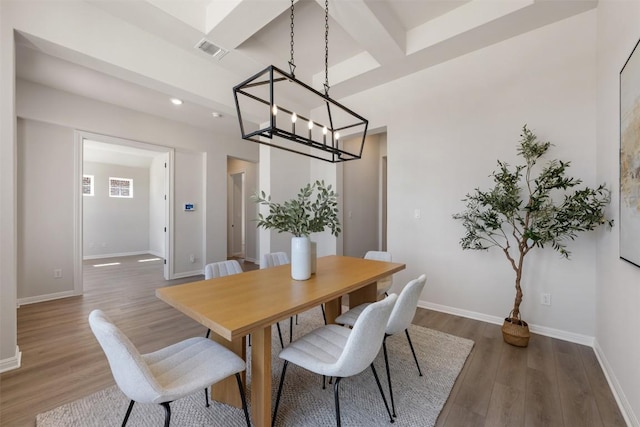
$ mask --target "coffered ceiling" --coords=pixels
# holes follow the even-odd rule
[[[287,71],[290,52],[290,1],[284,0],[85,0],[82,5],[93,9],[114,27],[113,34],[106,25],[100,34],[77,34],[77,37],[96,37],[100,43],[116,34],[115,23],[120,28],[130,28],[134,36],[127,48],[157,65],[153,73],[137,70],[133,59],[130,66],[123,60],[108,62],[98,55],[83,54],[28,34],[19,34],[17,41],[17,74],[19,78],[139,111],[184,122],[205,129],[237,132],[231,87],[271,64]],[[329,0],[329,80],[332,98],[339,99],[441,63],[521,34],[594,8],[597,1],[519,0]],[[295,4],[294,48],[297,78],[321,91],[324,81],[325,37],[324,0],[298,0]],[[196,48],[204,38],[227,53],[213,57]],[[186,102],[177,108],[167,101],[170,96],[180,97]],[[216,119],[210,114],[215,110],[224,117]],[[71,1],[59,0],[59,4]]]

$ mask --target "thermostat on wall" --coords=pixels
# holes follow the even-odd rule
[[[195,204],[191,203],[185,203],[184,206],[184,211],[194,211],[195,209]]]

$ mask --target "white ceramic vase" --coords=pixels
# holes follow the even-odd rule
[[[295,280],[308,280],[311,275],[311,246],[309,238],[305,236],[301,237],[292,237],[291,244],[291,277]]]

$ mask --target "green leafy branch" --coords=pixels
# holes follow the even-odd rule
[[[273,202],[270,196],[263,191],[252,196],[253,201],[269,207],[269,215],[259,214],[257,221],[258,227],[277,230],[279,232],[288,232],[297,237],[307,236],[315,232],[322,232],[328,227],[333,235],[337,237],[341,231],[338,215],[338,208],[337,195],[330,185],[326,186],[324,181],[317,181],[308,184],[300,189],[296,198],[280,203]],[[311,198],[315,192],[315,199]]]

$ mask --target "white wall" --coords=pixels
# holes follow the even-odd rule
[[[74,287],[73,274],[74,218],[74,192],[79,190],[74,178],[74,139],[73,130],[59,126],[28,120],[18,120],[18,284],[18,298],[25,301],[37,296],[50,296],[73,291]],[[54,278],[54,272],[57,268],[62,270],[62,278]]]
[[[148,253],[150,249],[149,241],[150,217],[150,169],[146,168],[91,162],[83,162],[83,174],[94,175],[94,196],[83,196],[83,255],[84,259],[131,254]],[[133,198],[115,198],[109,196],[109,177],[133,179]]]
[[[396,261],[407,263],[407,269],[395,276],[394,283],[402,284],[424,272],[430,282],[422,295],[422,304],[498,322],[508,314],[514,299],[514,273],[501,252],[463,251],[458,243],[465,230],[451,215],[464,209],[462,198],[476,187],[489,187],[489,175],[499,159],[513,163],[517,160],[516,147],[523,124],[527,124],[544,140],[550,140],[555,144],[550,156],[572,161],[570,173],[583,179],[586,185],[596,185],[595,119],[596,12],[592,11],[545,27],[351,97],[341,102],[369,119],[371,129],[386,126],[388,158],[388,247]],[[550,249],[531,252],[525,262],[523,316],[535,326],[580,341],[589,341],[595,334],[596,233],[569,243],[573,258],[568,262]],[[552,292],[553,305],[547,308],[539,303],[541,292]],[[414,209],[421,209],[421,219],[414,218]]]
[[[208,239],[205,229],[204,218],[205,213],[203,209],[205,193],[204,157],[202,153],[189,152],[182,150],[175,150],[175,187],[173,232],[175,249],[173,260],[175,277],[185,277],[203,273],[205,254],[205,243]],[[185,211],[183,206],[187,203],[193,203],[196,209],[192,211]],[[217,215],[224,215],[224,206],[217,208]],[[226,242],[218,242],[226,251]]]
[[[640,427],[640,341],[634,331],[640,328],[640,311],[637,306],[640,301],[640,268],[619,259],[619,221],[612,232],[601,232],[597,252],[596,323],[596,351],[620,397],[622,406],[627,412],[629,425]],[[606,181],[614,188],[610,213],[618,221],[619,209],[619,112],[619,73],[639,38],[638,25],[640,21],[640,1],[604,1],[600,0],[598,7],[598,32],[597,143],[597,176],[599,181]]]

